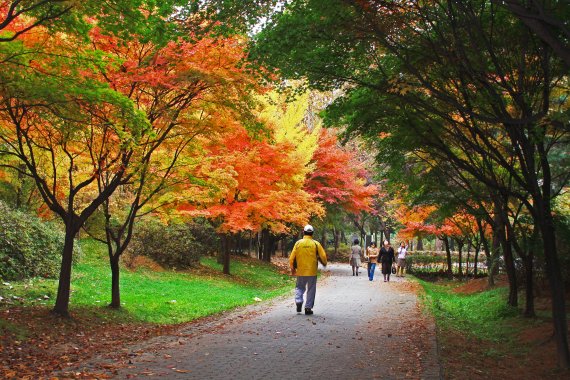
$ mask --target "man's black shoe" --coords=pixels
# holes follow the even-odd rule
[[[303,303],[296,303],[296,310],[297,312],[301,312],[302,311],[302,307]]]
[[[308,315],[313,315],[313,313],[312,309],[308,308],[305,308],[305,314]]]

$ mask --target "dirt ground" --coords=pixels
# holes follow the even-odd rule
[[[130,344],[167,333],[176,326],[165,326],[137,323],[122,324],[76,310],[72,319],[62,319],[51,314],[47,308],[30,308],[13,307],[0,311],[0,379],[46,379],[53,372],[81,362],[93,355],[116,352]],[[86,377],[82,373],[74,374],[70,373],[66,378],[94,378],[92,374]]]
[[[562,371],[557,369],[556,356],[556,346],[553,337],[552,321],[545,317],[536,317],[532,327],[518,325],[521,330],[516,339],[516,346],[521,348],[517,354],[511,354],[506,342],[494,342],[478,340],[456,331],[438,331],[438,338],[443,370],[443,375],[445,379],[558,379],[570,379],[570,371]],[[486,277],[469,281],[453,290],[457,293],[471,294],[489,289]],[[535,299],[536,310],[548,313],[550,309],[550,301],[548,297],[542,296]],[[497,286],[507,286],[506,278],[498,278]]]

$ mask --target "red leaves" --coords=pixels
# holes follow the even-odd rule
[[[357,159],[355,153],[339,146],[336,135],[323,129],[318,142],[318,147],[313,158],[316,165],[315,171],[311,173],[307,181],[306,188],[309,193],[313,194],[316,199],[326,204],[337,205],[348,212],[355,213],[362,211],[371,211],[371,204],[374,196],[378,194],[378,188],[374,185],[367,185],[366,172],[363,166]]]
[[[406,227],[397,232],[401,238],[410,238],[427,234],[432,235],[454,237],[466,236],[477,231],[477,224],[475,218],[463,210],[457,211],[452,217],[446,218],[443,222],[437,223],[430,221],[433,213],[437,211],[437,206],[428,205],[426,206],[417,206],[410,208],[404,206],[400,206],[396,213],[396,219]]]

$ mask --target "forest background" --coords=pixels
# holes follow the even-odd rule
[[[232,274],[230,258],[246,254],[268,262],[279,253],[286,256],[304,224],[312,223],[333,258],[340,258],[356,236],[365,244],[373,240],[407,241],[413,254],[408,269],[425,278],[486,276],[490,286],[501,272],[508,280],[507,306],[517,308],[520,290],[524,290],[524,317],[536,318],[535,297],[539,288],[548,292],[557,362],[561,368],[569,368],[567,301],[570,267],[569,124],[570,6],[564,1],[446,2],[364,1],[103,1],[0,1],[0,137],[1,277],[8,288],[44,277],[57,279],[53,314],[69,317],[73,272],[87,261],[108,262],[110,307],[121,309],[121,265],[134,272],[142,267],[188,270],[219,265],[225,275]],[[1,299],[9,309],[17,297],[7,290]],[[203,258],[216,253],[218,265]]]

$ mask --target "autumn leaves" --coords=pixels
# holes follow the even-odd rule
[[[198,27],[190,33],[187,24],[170,18],[177,8],[169,2],[159,9],[147,4],[138,11],[120,11],[120,15],[99,14],[88,1],[85,6],[64,10],[69,17],[59,19],[43,8],[27,13],[25,9],[1,25],[2,33],[15,38],[0,42],[0,170],[5,181],[17,181],[19,176],[32,178],[39,202],[33,204],[46,216],[57,215],[65,226],[66,236],[55,312],[66,316],[69,302],[73,242],[79,231],[94,214],[103,215],[104,225],[95,235],[107,243],[113,278],[113,305],[119,305],[119,259],[129,243],[136,222],[144,215],[160,216],[164,222],[182,221],[198,216],[210,218],[221,233],[267,230],[275,234],[285,233],[315,217],[322,217],[328,204],[353,213],[368,209],[377,188],[367,185],[364,171],[353,153],[339,146],[334,134],[314,125],[310,131],[304,121],[308,100],[306,96],[290,104],[259,79],[264,74],[246,65],[245,37],[231,34],[216,35]],[[20,2],[0,2],[0,14],[13,16]]]

